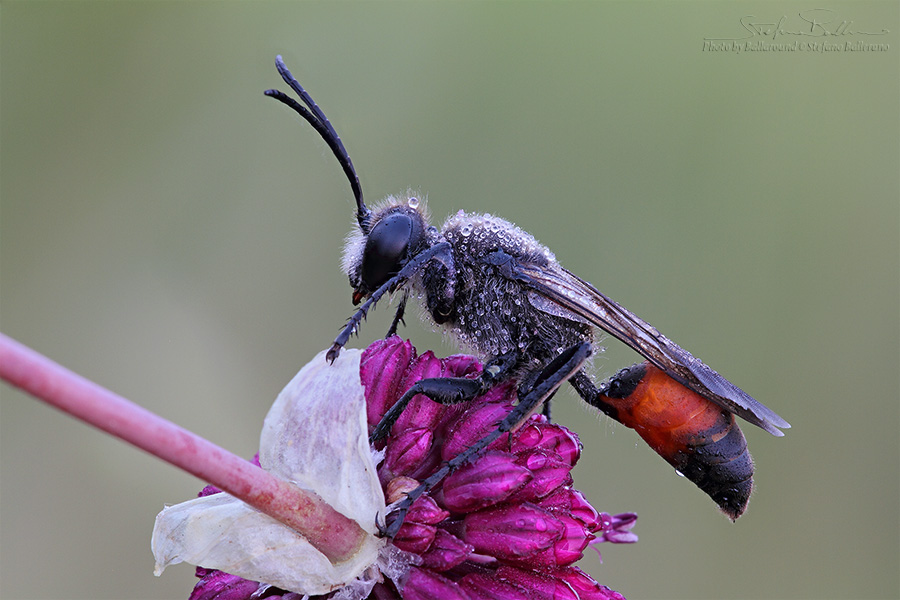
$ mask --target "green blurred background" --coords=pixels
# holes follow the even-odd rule
[[[295,372],[330,340],[353,308],[338,258],[352,219],[352,198],[340,168],[312,129],[261,91],[283,85],[272,64],[278,52],[331,117],[350,151],[370,201],[411,188],[427,197],[436,222],[458,209],[489,211],[515,221],[553,249],[562,263],[656,326],[789,420],[794,426],[782,440],[744,426],[757,464],[757,490],[747,514],[733,525],[628,430],[587,409],[568,391],[557,399],[555,417],[580,433],[585,449],[575,482],[602,511],[638,511],[638,545],[603,548],[603,564],[590,552],[579,565],[630,598],[898,598],[900,251],[900,75],[898,2],[873,2],[497,4],[4,2],[0,13],[2,330],[76,371],[246,457],[254,454],[266,408]],[[193,584],[192,568],[182,565],[153,578],[149,541],[154,515],[164,506],[193,496],[203,483],[2,385],[0,598],[186,598]],[[744,36],[738,19],[797,24],[799,11],[825,7],[855,30],[889,32],[874,39],[856,34],[828,40],[889,43],[888,52],[708,52],[703,38]],[[404,332],[422,349],[454,350],[412,316]],[[635,361],[635,356],[613,341],[595,366],[603,376]],[[371,316],[358,343],[366,344],[386,331],[390,313],[382,307]]]

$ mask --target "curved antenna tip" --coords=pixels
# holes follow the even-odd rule
[[[370,219],[370,212],[364,203],[362,191],[358,176],[350,158],[337,133],[328,119],[309,94],[292,75],[285,64],[281,55],[277,55],[275,60],[277,70],[287,84],[296,92],[303,104],[299,103],[279,90],[272,89],[264,91],[264,95],[275,98],[293,109],[317,131],[332,151],[342,167],[350,183],[357,205],[357,219],[364,232],[368,232],[368,226]]]

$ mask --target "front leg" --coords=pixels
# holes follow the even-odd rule
[[[396,334],[398,326],[401,322],[405,327],[406,324],[403,318],[407,301],[410,293],[406,292],[400,301],[391,325],[385,337],[385,339],[389,338]]]
[[[356,332],[361,322],[366,316],[369,311],[385,293],[392,292],[408,283],[412,277],[430,261],[435,258],[449,256],[451,251],[451,245],[445,241],[430,247],[416,255],[403,266],[398,273],[393,276],[375,291],[370,296],[349,319],[347,323],[336,338],[326,354],[326,360],[332,364],[348,341],[351,335]]]

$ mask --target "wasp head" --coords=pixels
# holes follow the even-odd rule
[[[384,206],[370,212],[367,232],[362,226],[354,228],[346,241],[342,263],[343,269],[348,275],[353,292],[353,304],[356,305],[398,273],[405,264],[428,245],[427,231],[429,227],[426,215],[416,197],[410,196],[400,198],[392,196],[387,198]]]

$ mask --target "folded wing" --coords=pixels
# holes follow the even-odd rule
[[[756,400],[659,332],[656,328],[641,319],[602,293],[590,284],[567,270],[555,264],[544,267],[517,262],[511,267],[513,276],[535,293],[573,316],[573,320],[586,321],[609,333],[629,346],[681,384],[740,417],[776,436],[783,436],[781,429],[790,428],[790,424],[770,409]],[[545,302],[531,302],[539,309],[559,315],[558,309],[549,307]]]

